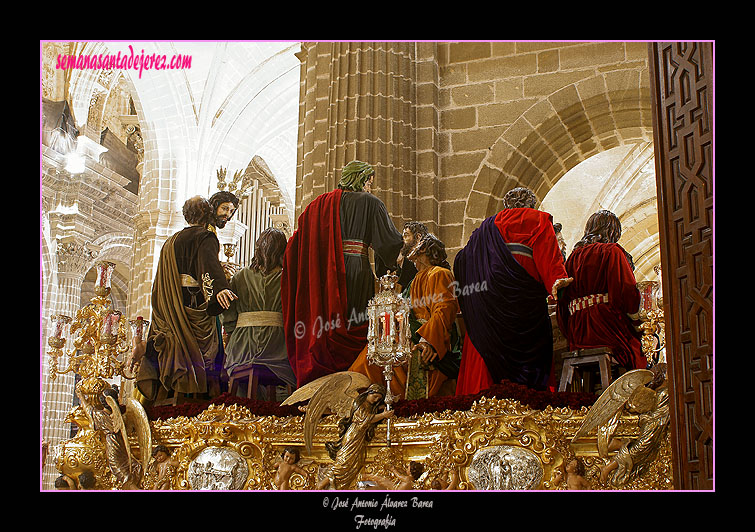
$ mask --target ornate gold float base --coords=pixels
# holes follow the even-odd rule
[[[653,460],[618,486],[611,482],[610,474],[601,479],[601,472],[613,458],[615,450],[601,456],[594,434],[572,442],[588,409],[552,408],[533,410],[516,401],[483,398],[467,411],[450,411],[395,419],[392,426],[391,447],[386,446],[386,426],[380,424],[367,448],[365,463],[357,481],[374,476],[397,482],[393,466],[408,471],[411,461],[422,463],[424,470],[414,481],[413,488],[426,490],[445,485],[456,471],[459,490],[555,490],[578,489],[605,490],[672,490],[670,442],[667,433]],[[181,417],[151,422],[153,444],[168,447],[171,465],[164,487],[176,490],[277,490],[274,483],[277,463],[286,447],[299,449],[301,471],[292,475],[288,484],[292,490],[313,490],[330,462],[324,443],[337,439],[337,418],[332,414],[321,421],[310,453],[306,453],[303,436],[303,416],[281,417],[252,415],[245,407],[237,405],[211,406],[194,418]],[[103,445],[96,433],[85,426],[76,437],[64,443],[58,459],[58,470],[74,479],[82,469],[92,469],[101,489],[112,489],[113,485],[103,454]],[[619,440],[632,441],[640,435],[637,415],[624,414],[619,418],[613,437]],[[155,464],[154,458],[142,484],[147,489],[154,488]],[[130,435],[134,457],[141,456],[135,437]],[[86,425],[85,420],[72,414],[71,421]],[[572,468],[574,459],[581,469]]]

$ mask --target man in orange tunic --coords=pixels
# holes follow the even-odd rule
[[[418,272],[403,294],[410,296],[411,320],[420,327],[413,331],[412,340],[415,345],[412,356],[417,358],[408,365],[422,375],[414,380],[405,366],[393,367],[394,373],[391,383],[391,393],[398,399],[405,398],[410,399],[435,396],[445,381],[454,374],[447,367],[453,368],[454,363],[451,359],[460,357],[460,352],[454,351],[452,340],[456,317],[459,309],[454,291],[455,287],[454,277],[446,261],[445,245],[431,233],[424,236],[406,258],[414,263]],[[382,368],[367,361],[367,348],[365,347],[349,370],[367,375],[373,382],[380,383],[384,381]]]

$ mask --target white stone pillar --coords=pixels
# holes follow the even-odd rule
[[[47,353],[47,338],[50,331],[42,330],[44,350],[42,382],[42,439],[48,443],[49,448],[43,474],[43,489],[54,489],[54,481],[58,474],[55,464],[57,446],[63,441],[70,438],[71,424],[64,421],[73,406],[75,375],[71,373],[60,375],[53,381],[49,378],[49,357]],[[53,309],[55,314],[64,314],[74,318],[81,307],[81,288],[84,277],[95,257],[85,246],[77,242],[59,244],[57,250],[58,279],[57,308]],[[68,357],[62,357],[59,361],[59,369],[65,369],[68,364]],[[45,316],[45,323],[49,323],[49,316]],[[70,349],[71,338],[65,349]]]

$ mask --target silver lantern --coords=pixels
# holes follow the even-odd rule
[[[410,306],[407,300],[395,291],[398,278],[395,274],[389,273],[380,279],[380,290],[369,302],[367,308],[369,323],[367,338],[368,343],[367,358],[369,363],[382,367],[386,386],[386,395],[385,399],[388,411],[392,408],[393,401],[395,397],[392,393],[390,384],[393,376],[393,368],[407,363],[411,355],[411,333],[409,325]],[[387,443],[390,447],[391,422],[390,417],[387,421]]]

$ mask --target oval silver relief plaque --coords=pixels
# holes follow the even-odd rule
[[[477,490],[528,490],[538,488],[543,476],[543,468],[540,460],[532,451],[519,447],[502,445],[483,448],[476,452],[470,464],[467,474],[469,480]]]
[[[242,490],[247,479],[249,470],[245,459],[240,456],[235,450],[225,447],[207,447],[198,454],[189,466],[188,473],[188,481],[193,490]]]

